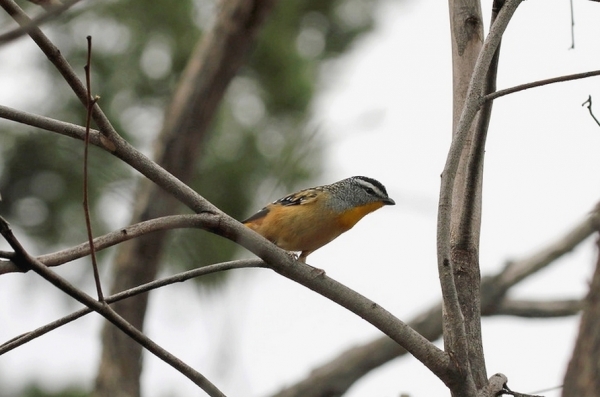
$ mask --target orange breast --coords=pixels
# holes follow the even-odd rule
[[[347,211],[341,215],[338,219],[338,224],[346,231],[353,227],[356,223],[366,215],[380,208],[384,205],[382,202],[375,202],[363,206],[354,208]]]

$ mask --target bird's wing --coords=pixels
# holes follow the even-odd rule
[[[267,216],[270,211],[272,207],[279,206],[286,206],[305,205],[310,203],[314,201],[318,195],[318,189],[314,188],[310,189],[306,189],[289,195],[279,199],[270,204],[259,211],[242,222],[245,224],[253,222],[258,220]]]

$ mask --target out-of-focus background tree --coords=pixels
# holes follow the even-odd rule
[[[320,126],[308,123],[317,81],[324,63],[347,51],[355,39],[372,28],[374,0],[343,0],[330,2],[293,0],[278,3],[269,18],[247,63],[231,83],[207,135],[206,149],[199,153],[191,186],[224,211],[238,219],[248,215],[261,203],[306,184],[320,173],[322,139],[319,135]],[[82,73],[87,51],[86,35],[93,37],[92,92],[101,97],[99,103],[117,130],[136,147],[151,155],[154,140],[161,128],[165,110],[194,46],[214,21],[217,2],[128,0],[115,2],[82,3],[43,28],[73,66]],[[0,186],[3,214],[17,229],[27,233],[41,252],[78,243],[86,239],[81,205],[82,167],[82,146],[79,142],[3,121],[0,139]],[[90,196],[96,235],[128,223],[138,176],[117,160],[92,148]],[[39,88],[28,110],[80,125],[84,124],[85,112],[81,104],[44,56],[34,50],[28,55],[38,68]],[[206,233],[176,231],[171,233],[164,262],[170,267],[184,268],[215,263],[232,258],[236,251],[233,243]],[[202,278],[199,288],[216,287],[222,275]],[[24,7],[32,15],[41,12],[41,8],[25,2]],[[70,268],[82,280],[89,267]],[[43,395],[42,389],[30,388],[27,395]],[[2,26],[12,27],[8,17],[2,15]],[[101,257],[107,265],[111,257],[102,252]]]

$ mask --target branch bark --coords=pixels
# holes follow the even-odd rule
[[[596,267],[585,304],[585,308],[581,320],[579,333],[572,357],[567,369],[564,381],[562,396],[596,396],[600,395],[600,304],[600,238],[597,242],[598,252],[598,257]]]
[[[211,397],[226,397],[223,393],[205,377],[154,342],[120,316],[104,302],[99,302],[72,285],[65,279],[56,274],[35,258],[30,256],[13,234],[7,222],[0,216],[0,233],[14,250],[20,265],[30,268],[42,277],[67,294],[103,316],[113,324],[122,332],[142,346],[176,369],[191,380]]]
[[[95,238],[94,243],[95,251],[100,251],[126,241],[146,235],[154,232],[170,230],[180,228],[196,228],[201,229],[204,220],[203,215],[189,214],[187,215],[175,215],[158,218],[128,226]],[[45,265],[49,267],[59,266],[79,258],[82,258],[90,254],[90,247],[89,243],[83,243],[76,246],[53,253],[41,255],[37,259]],[[12,260],[15,254],[0,251],[0,258],[9,259],[0,263],[0,275],[6,273],[23,271]]]
[[[459,374],[456,380],[456,385],[461,385],[465,388],[474,389],[469,383],[474,382],[474,388],[481,388],[487,380],[484,363],[479,310],[480,302],[480,278],[478,258],[478,252],[481,217],[481,204],[483,157],[483,150],[487,128],[486,114],[480,112],[476,122],[472,124],[467,133],[465,144],[460,150],[459,162],[451,195],[450,224],[450,263],[459,311],[455,310],[444,310],[445,335],[444,344],[446,349],[454,358]],[[476,0],[462,1],[450,1],[450,12],[453,70],[453,131],[455,131],[463,108],[476,61],[483,43],[483,25],[480,2]],[[458,321],[462,321],[463,330],[458,328]]]
[[[247,260],[239,260],[226,262],[202,267],[150,282],[110,296],[105,299],[105,303],[109,304],[159,288],[169,285],[186,281],[190,279],[213,273],[235,269],[258,267],[264,267],[265,263],[259,259],[249,259]],[[0,355],[8,352],[26,343],[88,314],[92,312],[92,309],[86,307],[43,326],[14,338],[0,345]]]
[[[491,108],[489,104],[483,107],[482,96],[495,88],[495,80],[498,49],[502,34],[516,7],[518,1],[498,12],[501,3],[496,1],[491,32],[483,44],[483,27],[479,2],[474,0],[450,0],[450,15],[453,56],[454,96],[453,140],[442,176],[438,214],[438,263],[444,306],[444,345],[454,364],[454,380],[449,386],[453,395],[474,396],[488,384],[481,334],[480,309],[479,235],[481,220],[481,195],[483,175],[483,157],[487,130]],[[473,123],[479,111],[478,121]]]
[[[333,390],[340,395],[346,391],[359,379],[371,370],[407,353],[407,351],[388,337],[381,337],[361,346],[352,348],[312,371],[310,376],[295,384],[275,394],[274,397],[301,397],[309,395],[315,397],[328,397]],[[570,252],[600,228],[600,206],[599,206],[572,229],[528,257],[509,263],[498,275],[483,277],[481,288],[482,315],[487,316],[503,314],[503,302],[510,302],[505,298],[510,288],[544,268],[554,263],[557,259]],[[442,337],[442,306],[441,302],[425,310],[409,322],[409,326],[432,342]],[[566,310],[562,312],[553,312],[557,315],[575,314]],[[357,363],[356,367],[347,363]]]

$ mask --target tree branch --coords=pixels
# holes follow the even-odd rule
[[[529,318],[549,318],[570,316],[578,313],[583,307],[583,302],[581,299],[561,300],[549,300],[545,301],[533,300],[520,300],[504,299],[495,310],[494,315],[506,315]]]
[[[119,230],[108,233],[93,240],[96,251],[100,251],[125,241],[157,231],[185,228],[194,228],[201,229],[204,218],[204,214],[190,214],[186,215],[173,215],[142,222],[119,229]],[[86,256],[90,254],[90,247],[89,243],[83,243],[76,246],[53,253],[40,256],[36,258],[45,265],[49,267],[59,266],[63,264]],[[0,275],[6,273],[23,271],[12,261],[14,257],[13,253],[0,251],[0,258],[8,259],[9,261],[0,262]]]
[[[64,292],[78,301],[100,314],[141,345],[194,382],[194,383],[211,396],[220,397],[224,397],[224,394],[206,378],[198,372],[174,356],[147,337],[115,312],[106,303],[97,301],[72,285],[65,279],[59,276],[53,272],[47,267],[36,259],[28,254],[13,234],[8,224],[4,219],[0,217],[0,233],[14,250],[20,262],[25,264],[39,275]]]
[[[81,0],[68,0],[63,3],[55,4],[48,7],[46,12],[33,19],[28,24],[24,24],[18,28],[0,35],[0,46],[8,43],[26,34],[28,34],[31,29],[36,28],[49,21],[55,19],[63,13]]]
[[[93,241],[93,235],[89,205],[89,199],[88,195],[89,187],[89,176],[88,172],[89,156],[89,142],[91,119],[91,114],[93,106],[97,98],[92,98],[91,87],[91,71],[92,37],[87,35],[87,61],[84,67],[86,79],[86,88],[88,100],[86,106],[86,119],[84,146],[83,173],[83,208],[88,239],[90,247],[90,255],[96,288],[99,301],[104,301],[104,296],[101,283]]]
[[[311,371],[311,375],[296,384],[277,393],[272,397],[303,397],[309,395],[313,397],[328,397],[333,389],[341,395],[368,372],[398,357],[405,355],[407,351],[388,337],[380,337],[366,344],[349,349],[325,364]],[[483,278],[481,288],[482,315],[488,316],[497,315],[510,288],[553,263],[562,256],[570,252],[594,232],[600,218],[600,212],[597,208],[585,219],[564,235],[530,256],[513,262],[495,275]],[[440,302],[430,307],[408,322],[409,326],[429,340],[434,341],[442,337],[442,311]],[[347,363],[356,363],[357,367]],[[564,315],[571,314],[565,310]]]
[[[105,302],[109,304],[159,288],[176,283],[182,282],[205,275],[235,269],[261,267],[265,267],[265,263],[259,259],[242,260],[232,261],[206,266],[177,274],[172,276],[150,282],[128,290],[106,297]],[[26,343],[88,314],[94,311],[90,308],[86,307],[43,326],[14,338],[0,345],[0,355],[8,352]]]
[[[597,254],[596,265],[585,301],[585,308],[582,314],[577,338],[571,359],[568,365],[564,380],[563,391],[563,396],[595,396],[600,394],[600,379],[598,375],[600,372],[600,362],[598,358],[600,354],[600,237],[596,241]]]
[[[455,383],[447,386],[455,393],[465,395],[475,395],[477,387],[484,381],[478,375],[476,385],[469,368],[470,358],[465,324],[455,278],[456,267],[458,258],[453,255],[452,238],[455,206],[461,204],[453,202],[458,171],[461,164],[472,123],[483,102],[481,98],[484,93],[485,83],[490,64],[500,42],[503,32],[521,0],[508,0],[499,13],[479,53],[467,91],[464,98],[461,114],[455,126],[452,142],[442,175],[438,213],[437,243],[438,261],[438,268],[444,305],[444,341],[447,352],[452,358],[456,371],[460,372],[456,377]]]
[[[592,107],[592,98],[590,94],[588,97],[588,99],[581,105],[583,106],[587,105],[588,110],[591,116],[598,126],[600,126],[600,122],[596,117],[593,112]]]
[[[527,277],[547,266],[558,258],[571,251],[580,243],[596,231],[600,229],[600,202],[589,214],[584,220],[549,245],[530,256],[519,261],[509,262],[504,270],[498,276],[501,289],[506,290]]]
[[[598,76],[600,75],[600,70],[592,71],[574,74],[561,76],[537,81],[515,86],[488,94],[483,97],[483,101],[492,101],[503,96],[507,95],[532,88],[540,87],[551,84]]]

